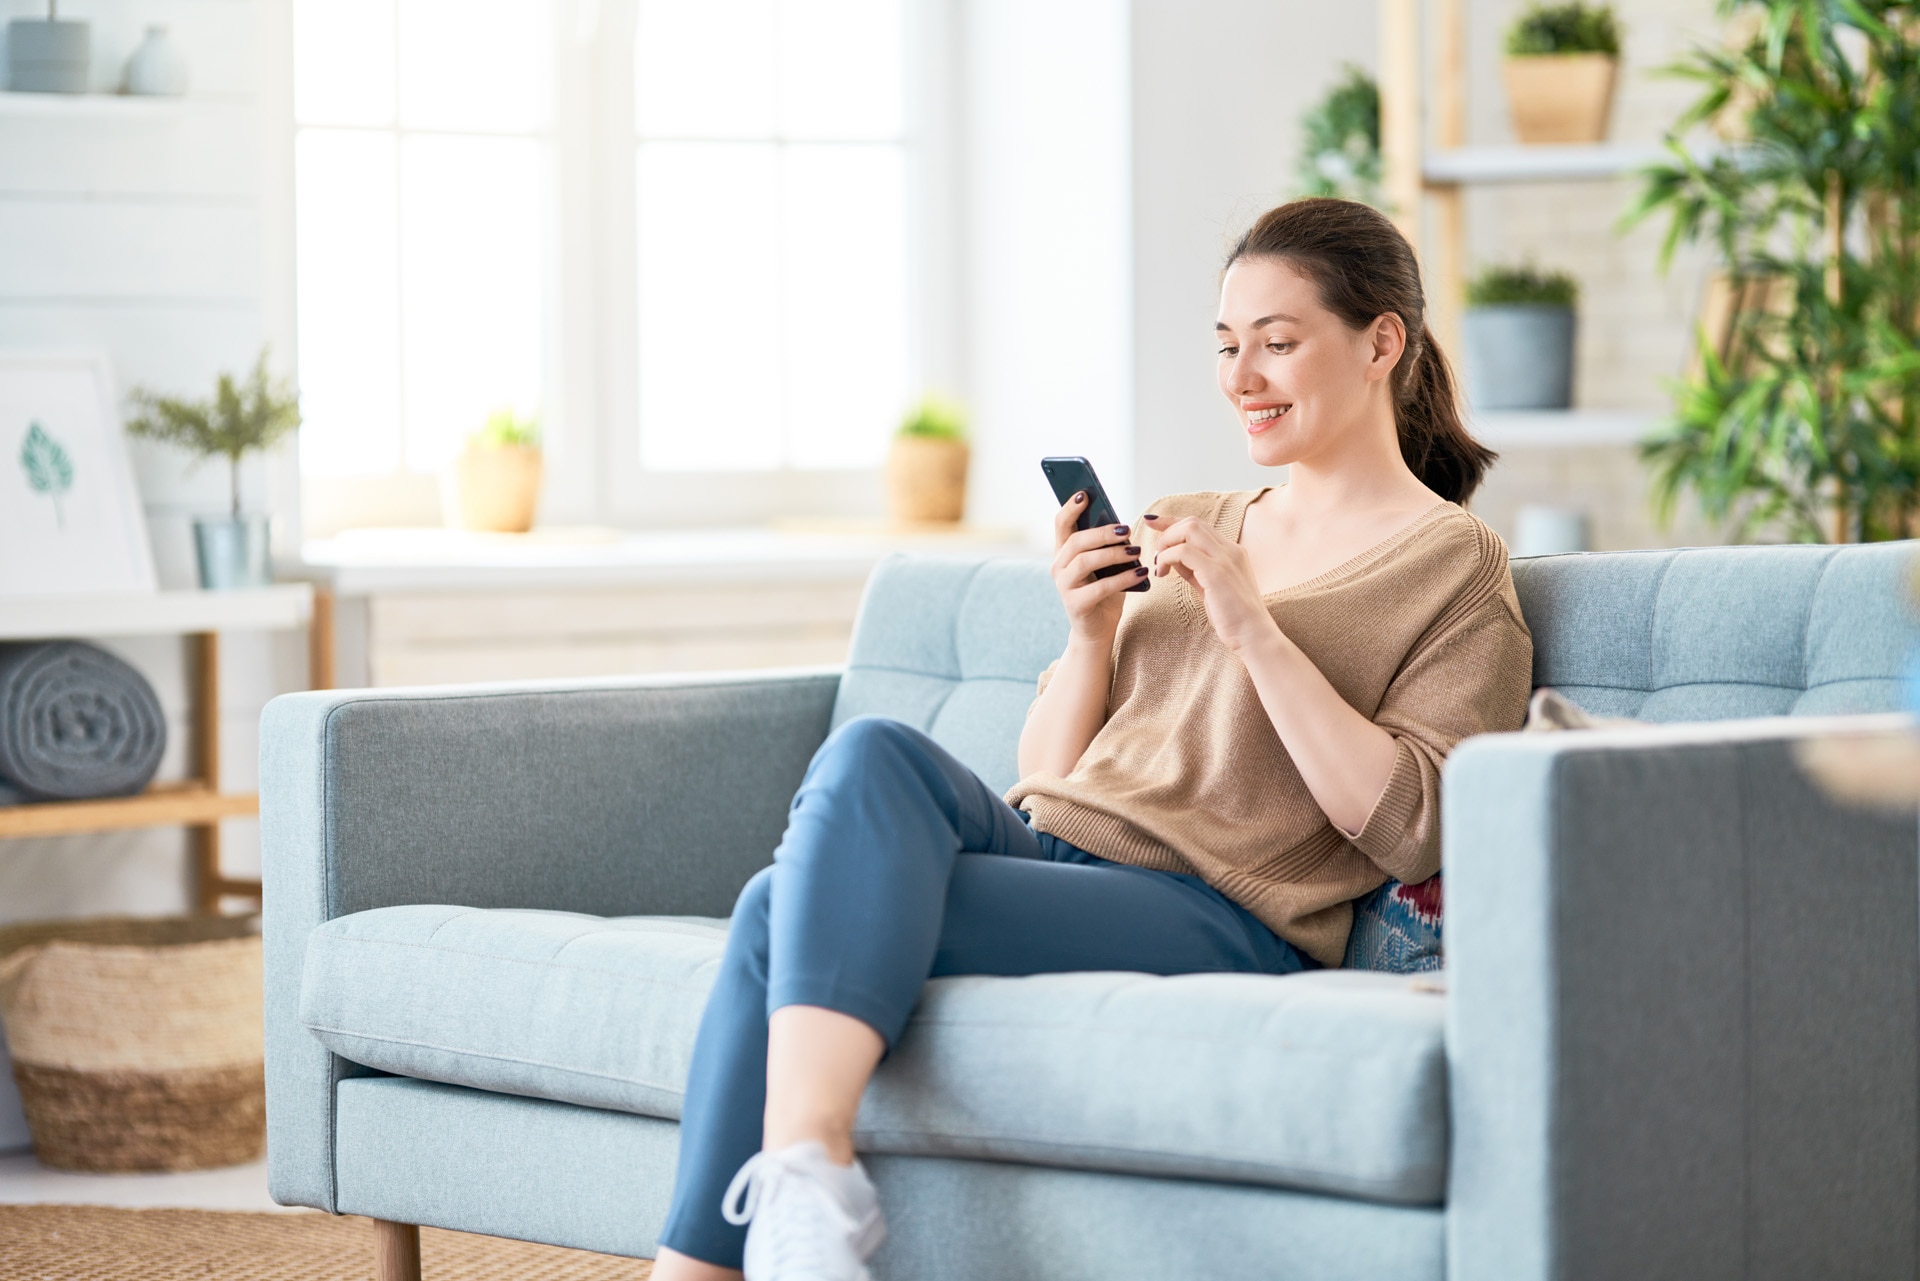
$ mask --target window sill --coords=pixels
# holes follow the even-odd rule
[[[305,543],[299,575],[328,583],[338,595],[359,596],[390,592],[463,591],[557,587],[609,587],[651,584],[862,581],[880,559],[897,552],[976,558],[1041,555],[1015,531],[972,527],[893,527],[882,522],[812,521],[769,526],[679,531],[625,531],[600,527],[545,527],[526,534],[495,534],[435,528],[360,529]]]

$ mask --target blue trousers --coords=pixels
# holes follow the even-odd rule
[[[726,1223],[719,1209],[734,1172],[761,1148],[769,1017],[776,1009],[800,1003],[857,1017],[895,1044],[928,977],[961,974],[1014,976],[1067,971],[1291,973],[1316,964],[1199,878],[1114,864],[1032,828],[977,776],[924,734],[897,721],[866,716],[833,732],[816,754],[791,805],[789,823],[772,865],[752,878],[739,896],[723,961],[697,1036],[683,1111],[676,1187],[661,1244],[711,1264],[740,1267],[745,1230]]]

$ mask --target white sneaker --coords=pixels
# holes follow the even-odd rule
[[[723,1199],[722,1212],[729,1224],[748,1225],[744,1266],[746,1281],[871,1281],[864,1263],[884,1240],[886,1230],[876,1193],[859,1162],[846,1167],[832,1163],[821,1143],[810,1141],[754,1155],[734,1177]]]

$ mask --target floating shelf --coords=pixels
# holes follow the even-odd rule
[[[221,794],[213,791],[200,782],[157,786],[135,796],[102,799],[35,803],[0,807],[0,838],[31,837],[87,833],[165,825],[198,825],[258,814],[258,794]]]
[[[164,591],[151,593],[50,595],[0,597],[0,640],[197,633],[250,629],[274,630],[301,628],[310,619],[313,589],[307,583],[289,583],[262,588],[227,591]]]
[[[1422,162],[1422,179],[1429,186],[1592,180],[1606,180],[1626,175],[1668,156],[1666,149],[1659,144],[1582,144],[1578,145],[1519,145],[1462,147],[1428,152]]]
[[[67,118],[88,117],[124,120],[132,117],[161,116],[198,108],[220,109],[251,106],[252,99],[245,95],[189,95],[176,97],[89,92],[76,94],[0,91],[0,117],[20,117]]]
[[[1468,428],[1480,440],[1494,450],[1629,447],[1637,444],[1659,425],[1663,415],[1653,411],[1569,410],[1565,411],[1493,411],[1472,415]]]

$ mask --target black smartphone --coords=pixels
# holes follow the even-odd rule
[[[1058,502],[1063,505],[1075,494],[1084,490],[1088,494],[1089,502],[1076,523],[1076,529],[1085,530],[1101,526],[1117,526],[1121,521],[1087,458],[1076,456],[1053,456],[1043,458],[1040,463]],[[1135,570],[1140,562],[1136,561],[1105,567],[1095,572],[1094,578],[1105,578]],[[1132,591],[1149,591],[1150,584],[1145,578],[1126,589]]]

